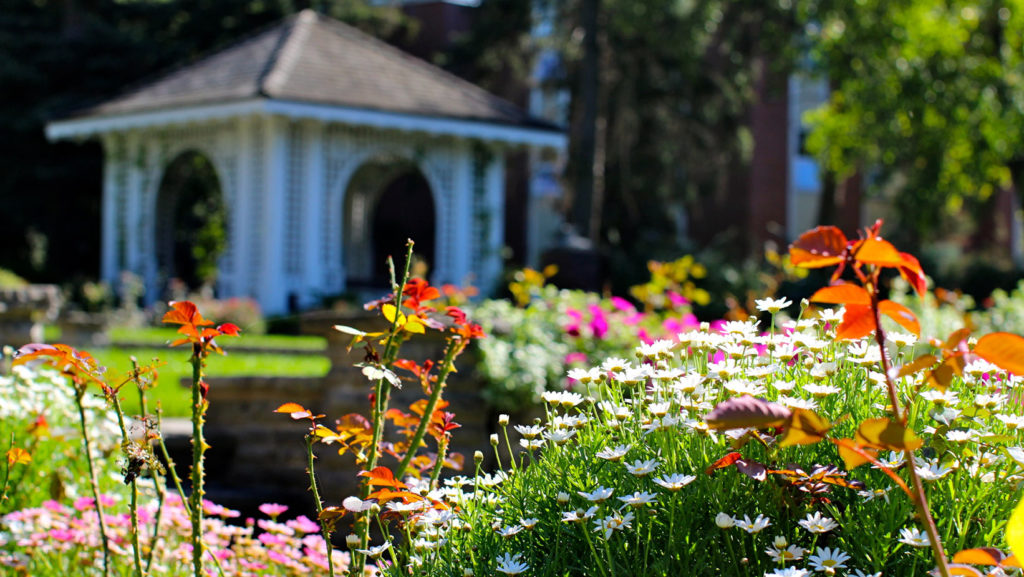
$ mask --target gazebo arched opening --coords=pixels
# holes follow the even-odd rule
[[[174,278],[191,290],[213,287],[217,278],[219,260],[227,245],[227,212],[221,185],[212,162],[200,152],[189,150],[177,155],[166,167],[158,190],[156,204],[155,242],[159,283],[164,288]]]
[[[353,174],[345,194],[343,221],[344,239],[343,253],[347,287],[352,288],[379,288],[388,286],[389,279],[386,261],[388,256],[394,257],[396,268],[402,267],[406,240],[411,237],[415,242],[415,258],[429,269],[435,262],[436,215],[432,190],[422,171],[413,162],[393,159],[380,159],[365,163]]]

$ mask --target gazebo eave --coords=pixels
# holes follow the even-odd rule
[[[167,108],[119,114],[88,116],[55,121],[46,125],[46,136],[51,141],[88,138],[107,133],[147,128],[222,120],[241,116],[264,115],[372,127],[381,129],[423,133],[435,136],[446,136],[552,149],[563,151],[567,149],[567,138],[564,132],[556,130],[463,119],[403,113],[335,105],[263,98],[252,98],[237,101],[201,104],[175,108]]]

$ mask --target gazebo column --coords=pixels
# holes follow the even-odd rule
[[[483,228],[481,236],[482,245],[479,249],[481,258],[478,285],[485,294],[491,294],[500,280],[503,264],[502,252],[504,239],[504,197],[505,175],[505,158],[500,150],[488,149],[484,177],[484,194],[482,210]]]
[[[116,281],[118,269],[117,256],[117,211],[116,206],[118,182],[118,176],[123,160],[123,152],[120,140],[116,135],[108,133],[103,136],[104,162],[101,219],[101,267],[100,276],[102,280],[112,284]]]
[[[256,281],[259,292],[258,300],[265,313],[276,314],[287,311],[287,288],[284,262],[286,198],[288,147],[288,123],[283,117],[271,116],[264,119],[264,164],[265,168],[264,207],[261,230],[251,231],[262,245],[263,260],[259,269],[259,277]]]
[[[145,152],[141,144],[139,133],[133,132],[127,135],[125,145],[126,151],[125,155],[127,164],[126,187],[125,196],[126,204],[124,208],[125,220],[123,231],[125,235],[124,242],[125,262],[121,264],[122,269],[141,276],[143,272],[143,264],[144,256],[142,252],[143,240],[141,236],[146,229],[146,225],[142,217],[142,206],[144,192],[145,174]]]
[[[447,229],[448,246],[444,248],[448,256],[447,278],[438,279],[442,282],[448,282],[458,285],[466,284],[472,272],[471,265],[473,217],[472,212],[472,192],[474,167],[472,151],[469,141],[459,140],[454,154],[452,187],[451,191],[437,191],[438,194],[449,194],[448,203],[448,210],[442,210],[438,216],[438,224]],[[471,280],[475,285],[479,280],[475,278]]]
[[[306,173],[303,181],[305,185],[305,199],[303,215],[303,244],[300,257],[303,261],[302,272],[302,292],[300,306],[306,307],[316,305],[318,297],[328,292],[328,288],[322,284],[323,278],[322,269],[327,266],[320,256],[326,252],[322,246],[327,236],[327,231],[322,229],[324,221],[321,213],[329,208],[326,191],[327,149],[325,141],[325,125],[320,122],[309,122],[304,126],[305,136],[305,165]]]
[[[234,196],[235,207],[230,208],[229,241],[232,245],[234,273],[234,288],[237,294],[244,294],[247,289],[256,284],[250,277],[248,265],[251,261],[251,231],[247,225],[251,220],[252,195],[254,191],[254,180],[260,176],[253,174],[254,164],[252,157],[255,153],[252,141],[254,137],[252,127],[254,119],[248,116],[239,118],[235,131],[237,152],[237,190]]]

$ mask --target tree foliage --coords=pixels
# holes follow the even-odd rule
[[[1017,0],[862,0],[855,2],[817,2],[806,12],[812,67],[829,79],[833,89],[828,104],[810,117],[814,128],[807,144],[827,169],[843,177],[863,168],[875,174],[876,187],[888,189],[903,220],[924,240],[943,230],[951,215],[992,196],[1001,187],[1024,183],[1024,17],[1024,3]]]

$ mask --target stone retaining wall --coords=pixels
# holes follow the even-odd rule
[[[234,499],[309,499],[303,436],[308,425],[272,411],[285,402],[296,402],[316,412],[326,414],[325,426],[347,413],[358,413],[369,417],[369,396],[373,386],[354,364],[360,362],[364,354],[362,349],[346,350],[351,338],[332,329],[334,324],[346,324],[365,330],[379,330],[376,319],[364,317],[341,319],[324,315],[305,323],[309,332],[323,334],[329,341],[327,353],[333,363],[329,374],[323,378],[262,377],[208,378],[210,405],[206,430],[210,448],[209,457],[210,498],[228,503]],[[462,428],[454,430],[451,449],[465,455],[468,474],[472,474],[472,454],[479,448],[490,458],[492,452],[488,439],[497,417],[480,395],[484,384],[474,377],[472,353],[468,351],[457,360],[459,372],[451,375],[443,397]],[[336,505],[346,496],[354,494],[358,484],[353,455],[339,456],[332,446],[321,445],[317,449],[317,471],[325,501]],[[440,359],[444,343],[439,335],[418,335],[403,348],[403,356],[420,362],[426,358]],[[408,411],[409,404],[426,396],[417,382],[407,382],[402,390],[393,389],[390,407]],[[394,465],[394,459],[386,456],[381,464]],[[433,439],[427,439],[429,450],[436,450]]]

